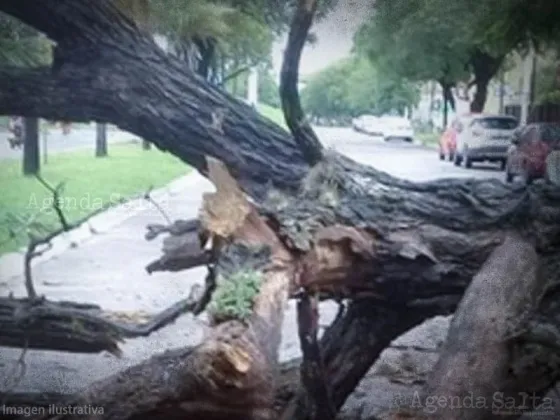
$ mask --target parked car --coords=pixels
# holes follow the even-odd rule
[[[352,126],[356,131],[374,135],[380,135],[379,122],[379,118],[375,116],[371,115],[363,115],[359,117],[352,120]]]
[[[458,117],[454,119],[450,125],[442,134],[439,140],[439,156],[440,160],[448,159],[449,161],[453,161],[455,156],[457,145],[457,138],[458,132],[460,127],[465,125],[466,121],[471,118],[477,114],[467,114]]]
[[[463,121],[460,122],[457,128],[456,147],[456,151],[454,157],[454,164],[459,167],[463,161],[466,168],[471,168],[473,162],[480,162],[484,161],[497,162],[501,162],[501,170],[505,169],[508,150],[511,144],[511,138],[515,129],[518,127],[518,122],[514,117],[504,115],[472,114]]]
[[[511,140],[511,145],[507,153],[506,172],[506,182],[512,182],[517,175],[527,184],[531,183],[536,179],[543,178],[556,184],[560,181],[559,176],[560,166],[560,124],[556,123],[536,123],[524,126],[516,130]]]
[[[411,122],[406,118],[398,116],[384,116],[379,118],[379,133],[385,141],[396,140],[404,140],[408,142],[412,142],[414,138],[414,131]]]

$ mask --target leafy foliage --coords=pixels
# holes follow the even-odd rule
[[[548,59],[538,66],[537,75],[535,82],[535,100],[536,104],[549,103],[560,103],[560,81],[559,72],[560,64],[559,55],[555,53],[555,56]]]
[[[241,271],[234,274],[228,279],[218,278],[218,286],[208,307],[208,311],[217,322],[232,319],[245,320],[251,315],[254,299],[258,293],[262,280],[262,273],[254,271]]]
[[[490,79],[496,75],[508,54],[515,50],[523,52],[530,43],[549,43],[558,38],[560,27],[560,7],[556,3],[537,0],[377,0],[372,18],[362,26],[355,38],[355,49],[369,58],[380,68],[393,71],[396,77],[414,81],[438,80],[442,85],[452,86],[461,81],[473,80],[477,87],[477,91],[484,92],[478,99],[485,99],[486,87]]]
[[[356,116],[364,113],[381,115],[395,110],[401,113],[408,107],[415,105],[419,99],[419,92],[416,86],[408,81],[397,79],[373,66],[366,58],[355,56],[348,59],[343,60],[308,78],[307,83],[302,93],[302,101],[306,110],[311,114],[318,117],[333,118]]]
[[[34,29],[24,24],[20,21],[5,14],[0,12],[0,64],[22,66],[35,66],[48,64],[52,58],[50,41]]]

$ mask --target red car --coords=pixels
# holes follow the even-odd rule
[[[525,183],[529,184],[536,179],[543,178],[554,183],[558,183],[558,157],[560,153],[560,124],[556,123],[536,123],[524,126],[517,129],[512,138],[512,145],[508,151],[505,171],[506,173],[506,182],[512,182],[516,176],[520,176]]]
[[[470,113],[461,116],[454,119],[450,126],[445,130],[440,138],[439,143],[439,156],[440,160],[446,160],[453,161],[454,159],[457,147],[457,137],[458,133],[462,130],[465,123],[467,119],[472,117],[475,113]]]

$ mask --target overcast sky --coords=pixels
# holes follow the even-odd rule
[[[360,25],[369,14],[369,6],[373,0],[340,0],[337,8],[321,21],[312,26],[311,32],[315,33],[318,39],[314,46],[306,45],[302,53],[300,68],[300,74],[305,75],[321,70],[334,62],[347,56],[352,48],[352,37]],[[286,37],[276,42],[273,47],[273,63],[275,73],[279,73],[281,67],[283,51],[286,44]]]

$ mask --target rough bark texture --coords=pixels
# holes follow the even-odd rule
[[[182,314],[189,312],[198,313],[201,297],[198,288],[193,288],[188,298],[177,302],[157,315],[143,321],[140,325],[132,324],[125,314],[104,312],[101,308],[95,305],[70,302],[54,302],[41,298],[22,298],[4,297],[0,298],[0,346],[85,353],[96,353],[104,351],[120,356],[119,344],[126,338],[130,338],[146,336],[176,320]]]
[[[512,345],[516,337],[526,329],[526,323],[535,313],[546,288],[547,279],[538,274],[538,257],[532,245],[516,235],[510,235],[492,253],[468,288],[453,318],[446,342],[441,349],[441,355],[431,374],[420,402],[422,415],[429,414],[430,419],[461,420],[494,418],[502,416],[520,416],[524,410],[515,413],[505,402],[509,400],[518,401],[517,406],[522,406],[520,399],[522,392],[532,395],[534,381],[521,381],[520,376],[527,377],[526,366],[515,365],[519,356],[517,344]],[[422,401],[445,400],[449,404],[442,404],[434,410]],[[466,402],[469,397],[473,400],[473,407],[460,407],[456,402]]]
[[[254,109],[185,69],[184,62],[162,51],[150,37],[138,31],[131,22],[107,1],[91,3],[68,0],[42,2],[9,0],[1,4],[1,9],[42,31],[58,43],[60,53],[55,56],[53,68],[22,69],[6,67],[0,68],[0,114],[11,115],[41,116],[54,120],[91,121],[108,122],[148,140],[163,150],[169,151],[200,171],[206,173],[206,154],[224,162],[245,191],[256,197],[262,197],[270,182],[278,188],[294,190],[305,172],[306,162],[298,146],[286,131],[257,113]]]
[[[258,115],[255,111],[185,70],[182,62],[166,55],[106,0],[90,3],[67,0],[3,0],[0,8],[41,30],[58,43],[59,51],[52,69],[0,69],[0,113],[79,121],[92,119],[114,124],[151,141],[208,175],[207,155],[222,160],[238,183],[256,202],[248,204],[234,187],[218,188],[218,196],[206,196],[198,235],[204,246],[193,246],[193,231],[175,234],[172,228],[167,229],[175,241],[153,270],[188,267],[204,262],[202,250],[208,245],[218,255],[219,290],[231,275],[246,267],[261,274],[265,280],[254,303],[254,314],[247,320],[214,318],[216,329],[201,345],[129,370],[89,389],[80,397],[93,404],[105,404],[112,410],[107,418],[149,418],[176,413],[202,418],[256,418],[269,416],[275,388],[274,373],[284,297],[303,288],[322,297],[352,300],[321,339],[320,347],[326,379],[334,408],[338,410],[383,349],[396,337],[431,316],[453,311],[472,279],[510,230],[515,230],[534,243],[548,288],[536,314],[527,322],[527,330],[516,339],[527,361],[533,362],[534,388],[543,393],[559,378],[560,371],[553,356],[559,346],[560,281],[560,191],[557,187],[536,183],[531,186],[507,186],[496,180],[443,180],[421,183],[400,180],[333,153],[305,152],[305,145],[314,144],[304,125],[297,127],[297,106],[285,111],[294,137]],[[287,409],[288,418],[307,419],[304,389],[296,391]],[[314,2],[301,2],[293,33],[309,24]],[[283,74],[288,87],[298,79],[290,55]]]

